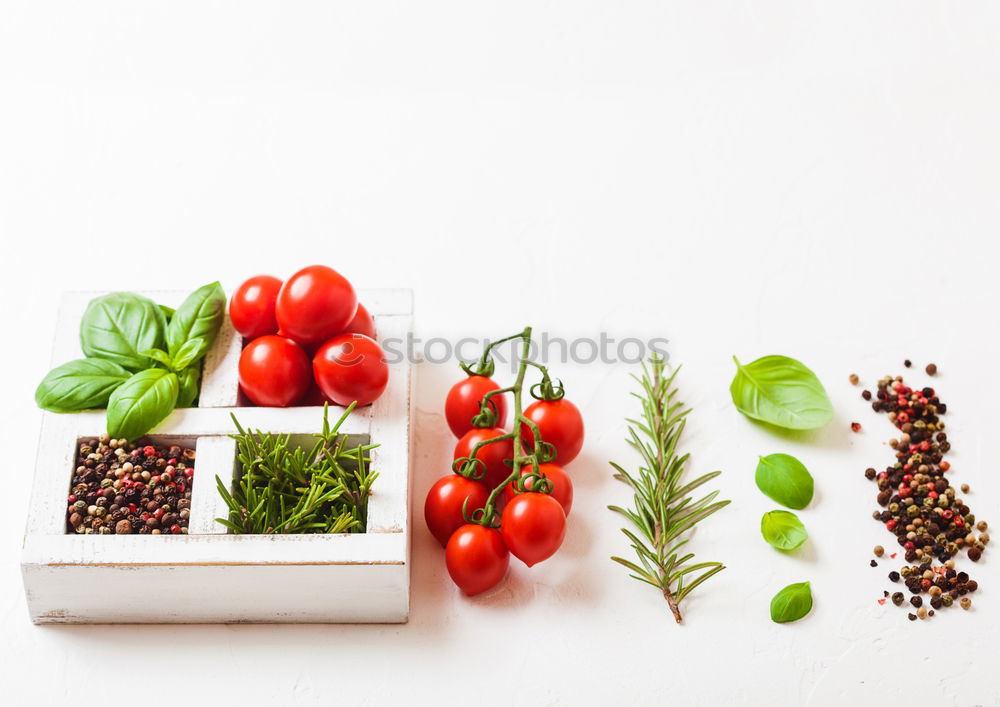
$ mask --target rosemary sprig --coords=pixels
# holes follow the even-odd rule
[[[240,472],[232,491],[216,476],[218,490],[229,508],[229,519],[215,519],[235,534],[365,533],[368,497],[378,473],[370,470],[368,453],[379,445],[367,444],[347,447],[348,437],[338,431],[354,407],[352,403],[332,428],[328,419],[328,406],[324,406],[323,430],[315,436],[316,442],[308,451],[291,443],[291,436],[245,430],[232,414],[238,433],[230,436],[237,441]]]
[[[664,359],[655,354],[647,365],[643,364],[643,376],[632,376],[642,387],[642,394],[632,393],[642,404],[641,420],[627,419],[629,430],[628,442],[642,456],[638,474],[632,475],[615,462],[609,462],[616,471],[614,477],[630,486],[634,493],[634,509],[608,506],[628,519],[638,532],[622,528],[637,556],[638,563],[619,557],[610,558],[632,571],[630,576],[660,589],[677,623],[683,620],[678,606],[692,590],[725,568],[720,562],[692,563],[693,553],[681,555],[680,551],[690,539],[682,537],[699,522],[731,502],[715,500],[719,492],[715,491],[695,502],[688,494],[722,473],[713,471],[687,483],[682,482],[689,454],[679,455],[676,448],[690,410],[675,398],[677,391],[673,384],[679,368],[666,377]]]

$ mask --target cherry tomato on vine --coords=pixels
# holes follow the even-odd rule
[[[512,554],[520,559],[529,567],[550,557],[559,549],[565,536],[566,524],[566,516],[560,503],[549,495],[537,493],[523,493],[515,496],[505,507],[501,520],[501,531],[504,542]]]
[[[431,487],[425,500],[424,511],[425,521],[430,531],[442,546],[446,546],[451,536],[458,528],[467,523],[463,514],[463,505],[468,501],[466,507],[469,514],[477,509],[485,506],[488,494],[484,486],[478,482],[471,480],[457,474],[451,474],[440,479]]]
[[[316,344],[343,332],[356,315],[358,303],[355,291],[348,280],[331,268],[321,265],[313,265],[298,271],[285,282],[278,293],[275,311],[276,319],[282,334],[304,344]]]
[[[302,348],[293,340],[275,335],[265,335],[250,342],[241,354],[238,367],[239,384],[242,390],[253,403],[259,406],[287,407],[301,399],[312,383],[309,360]]]
[[[342,333],[354,333],[363,335],[373,339],[377,339],[375,326],[373,317],[363,305],[359,303],[354,317]]]
[[[346,406],[355,401],[361,406],[371,403],[381,395],[388,383],[389,372],[384,353],[379,345],[371,338],[358,334],[342,334],[331,339],[321,346],[313,359],[313,372],[316,382],[323,394],[341,406]]]
[[[229,304],[229,314],[234,327],[245,339],[254,339],[265,335],[278,333],[278,326],[275,314],[275,307],[278,293],[282,285],[282,280],[268,275],[259,275],[247,279],[234,293]]]
[[[511,468],[503,462],[513,458],[513,445],[510,439],[492,443],[480,448],[476,456],[485,466],[485,474],[480,480],[484,487],[491,491],[511,474]],[[453,460],[471,456],[476,445],[482,442],[508,434],[503,428],[473,428],[464,434],[455,447]],[[477,465],[477,475],[483,466]]]
[[[581,451],[584,437],[584,425],[582,417],[577,407],[566,399],[552,401],[540,400],[530,405],[523,413],[525,417],[537,424],[543,441],[550,443],[556,448],[557,454],[554,460],[563,467],[571,462]],[[526,425],[522,425],[522,438],[528,441],[529,446],[533,438],[533,431]]]
[[[445,412],[447,421],[452,431],[457,437],[461,437],[473,427],[472,418],[480,413],[481,400],[486,393],[501,388],[498,384],[490,378],[485,376],[472,375],[455,384],[450,390],[445,400]],[[497,414],[495,427],[501,427],[505,424],[507,404],[504,395],[497,395],[490,399]]]
[[[509,552],[498,530],[475,524],[465,524],[456,530],[448,541],[445,553],[446,565],[451,578],[462,591],[470,596],[478,594],[495,586],[504,578],[509,566]]]
[[[544,463],[539,465],[539,471],[554,484],[550,495],[558,501],[567,516],[570,512],[573,500],[573,486],[568,474],[558,465],[551,463]],[[504,490],[504,494],[508,502],[518,494],[511,483]],[[522,467],[521,473],[522,477],[532,472],[534,468],[529,464]],[[529,480],[525,482],[525,491],[530,491],[533,482]]]

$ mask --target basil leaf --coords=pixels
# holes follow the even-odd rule
[[[186,342],[196,339],[201,339],[200,346],[189,363],[202,357],[213,342],[221,327],[225,313],[226,297],[219,282],[214,282],[200,288],[187,297],[171,319],[166,332],[167,350],[173,357],[177,357]]]
[[[770,605],[770,615],[773,622],[782,623],[795,621],[804,617],[812,610],[813,600],[809,581],[788,585],[777,593],[772,599]]]
[[[208,347],[202,337],[199,337],[189,340],[182,345],[171,361],[170,368],[176,371],[180,371],[188,367],[206,351]]]
[[[37,404],[40,408],[54,412],[70,412],[105,407],[112,392],[131,375],[129,371],[116,363],[103,359],[91,358],[71,361],[55,368],[46,375],[36,389],[35,398]]]
[[[94,299],[89,303],[81,321],[80,336],[82,350],[89,357],[102,358],[116,363],[132,371],[138,371],[148,367],[151,362],[142,352],[148,349],[163,347],[166,322],[163,312],[156,304],[147,298],[130,293],[112,293]]]
[[[200,391],[201,368],[198,364],[187,368],[178,373],[179,383],[179,392],[176,407],[181,408],[192,407]]]
[[[155,348],[153,349],[147,349],[141,352],[142,355],[147,357],[169,369],[171,368],[171,357],[164,350]]]
[[[738,370],[730,386],[731,396],[738,410],[750,418],[782,428],[796,430],[807,430],[819,428],[831,421],[833,417],[832,405],[822,384],[811,370],[799,361],[785,356],[772,355],[760,358],[744,366],[734,357]]]
[[[159,306],[164,315],[166,322],[170,321],[174,315],[176,310],[165,305],[160,304]]]
[[[764,514],[761,523],[761,532],[765,540],[771,545],[779,550],[788,551],[796,549],[803,544],[809,536],[804,526],[795,514],[787,511],[776,510]]]
[[[151,368],[134,374],[113,392],[110,397],[107,414],[108,433],[113,437],[132,440],[148,432],[157,424],[167,417],[173,409],[178,398],[179,382],[176,374],[161,368]]]
[[[805,508],[812,499],[814,491],[814,481],[808,470],[797,458],[786,454],[777,453],[760,458],[755,475],[755,483],[763,493],[775,501],[789,508],[798,509]]]

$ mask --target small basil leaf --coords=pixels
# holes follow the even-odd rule
[[[179,383],[177,374],[160,368],[152,368],[134,374],[112,393],[108,405],[107,416],[108,432],[112,437],[132,440],[145,434],[169,415],[174,408],[178,397]]]
[[[204,354],[208,347],[202,337],[196,337],[185,342],[174,356],[170,364],[170,368],[176,371],[180,371],[188,367]]]
[[[186,368],[178,374],[180,388],[176,408],[182,408],[192,407],[198,396],[200,388],[201,368],[198,364]]]
[[[777,593],[772,599],[770,605],[770,614],[772,621],[779,623],[791,622],[803,618],[812,610],[813,600],[809,581],[788,585]]]
[[[755,480],[758,487],[763,493],[775,501],[789,508],[798,509],[805,508],[812,499],[814,491],[814,481],[807,469],[798,459],[790,455],[778,453],[760,458],[756,471]]]
[[[809,536],[804,526],[795,514],[787,511],[776,510],[764,514],[761,523],[761,532],[765,540],[771,545],[779,550],[788,551],[796,549],[803,544]]]
[[[171,368],[171,357],[164,350],[155,348],[153,349],[147,349],[141,352],[142,355],[147,357],[169,369]]]
[[[162,348],[165,341],[166,320],[160,307],[147,298],[130,293],[112,293],[94,299],[89,303],[81,321],[80,336],[82,350],[89,357],[96,357],[112,361],[132,371],[142,370],[150,365],[150,360],[140,352],[148,349]]]
[[[132,374],[117,363],[103,359],[91,358],[71,361],[55,368],[47,374],[36,389],[35,400],[40,408],[54,412],[68,412],[105,407],[112,392]]]
[[[219,282],[214,282],[200,288],[187,297],[171,319],[166,332],[167,349],[172,356],[176,357],[186,342],[195,339],[201,339],[201,349],[197,351],[192,361],[201,357],[212,344],[221,326],[225,313],[226,297]]]
[[[730,386],[732,399],[738,410],[749,418],[782,428],[796,430],[808,430],[822,427],[833,419],[832,405],[821,383],[811,370],[799,361],[785,356],[773,355],[760,358],[744,366],[734,357],[738,370]]]

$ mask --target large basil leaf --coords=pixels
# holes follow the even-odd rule
[[[226,297],[219,282],[214,282],[200,288],[187,297],[170,320],[166,333],[167,350],[172,357],[177,357],[181,350],[188,341],[200,339],[200,343],[195,351],[185,353],[189,364],[201,358],[212,344],[221,326],[225,313]]]
[[[201,366],[197,364],[184,369],[178,373],[179,383],[180,387],[176,407],[179,408],[185,408],[193,406],[194,402],[197,398],[200,390]]]
[[[755,476],[755,482],[761,491],[775,501],[789,508],[801,509],[807,506],[813,497],[814,489],[814,481],[806,467],[796,458],[790,455],[778,453],[760,457]]]
[[[148,432],[157,424],[167,417],[174,408],[178,397],[179,382],[176,374],[161,368],[151,368],[135,374],[115,390],[110,397],[107,414],[108,433],[113,437],[132,440]]]
[[[776,510],[764,514],[761,523],[761,532],[765,540],[775,548],[786,551],[794,550],[803,544],[808,537],[805,527],[796,515],[787,511]]]
[[[139,371],[151,365],[150,359],[140,353],[148,349],[163,348],[166,325],[166,320],[162,309],[149,299],[132,293],[113,293],[93,299],[88,305],[81,322],[80,337],[82,350],[87,356],[102,358],[116,363],[132,371]]]
[[[760,358],[744,366],[734,357],[738,370],[732,382],[730,389],[734,404],[747,417],[782,428],[797,430],[819,429],[833,419],[832,405],[821,383],[812,371],[799,361],[785,356],[772,355]]]
[[[795,621],[804,617],[812,610],[813,602],[809,581],[788,585],[777,593],[770,602],[770,614],[772,621],[779,623]]]
[[[74,360],[57,367],[48,373],[36,389],[35,400],[40,408],[55,412],[70,412],[105,407],[112,392],[132,375],[128,370],[111,361],[95,358]]]

